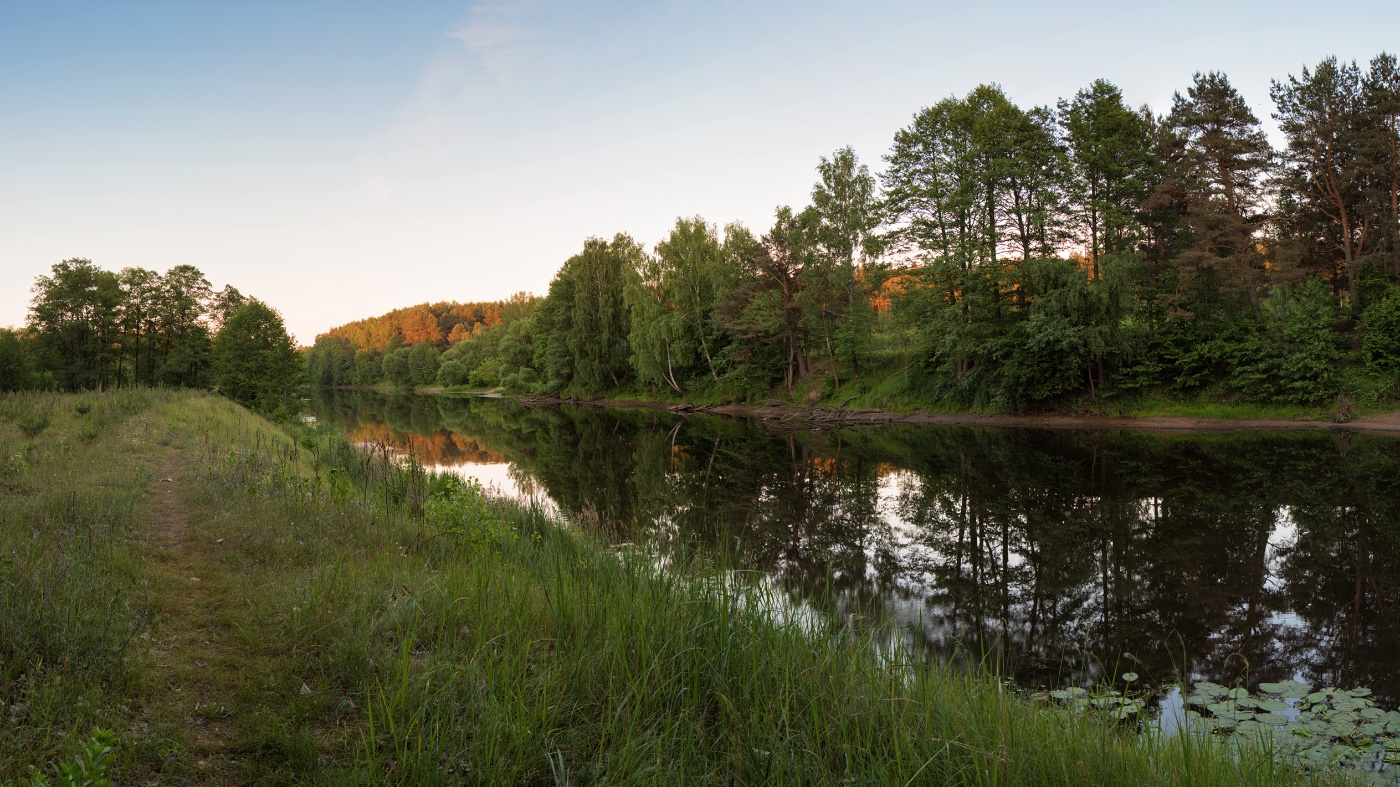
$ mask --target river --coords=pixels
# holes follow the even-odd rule
[[[1087,685],[1128,669],[1157,684],[1201,678],[1232,686],[1293,678],[1313,685],[1373,688],[1378,704],[1394,708],[1400,699],[1400,438],[1362,434],[1248,432],[1200,435],[998,429],[902,425],[802,432],[749,419],[580,406],[530,407],[507,399],[321,390],[312,400],[312,413],[362,441],[382,441],[432,467],[474,477],[505,494],[532,497],[612,544],[634,543],[713,556],[765,573],[795,604],[901,640],[926,658],[993,669],[1027,687]]]

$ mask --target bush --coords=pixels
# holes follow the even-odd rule
[[[33,386],[34,381],[31,362],[26,349],[18,334],[8,329],[0,329],[0,392],[9,392],[25,390]]]
[[[407,388],[412,386],[412,382],[409,361],[409,348],[401,347],[386,354],[382,361],[383,380],[394,386]]]
[[[251,300],[233,313],[220,331],[213,345],[215,381],[219,392],[243,405],[269,411],[284,405],[297,394],[301,383],[302,365],[281,317],[274,309],[256,300]]]
[[[468,384],[469,374],[467,367],[460,361],[455,359],[444,362],[439,369],[437,377],[437,384],[442,387],[459,386]]]
[[[1392,287],[1384,299],[1370,305],[1363,314],[1360,321],[1362,333],[1361,349],[1363,358],[1370,367],[1377,371],[1390,374],[1400,373],[1400,288]]]
[[[427,387],[432,385],[436,382],[441,362],[439,351],[427,342],[420,341],[412,346],[408,351],[406,358],[411,386],[417,387]]]
[[[1254,332],[1237,345],[1233,365],[1232,385],[1248,400],[1265,402],[1280,402],[1305,405],[1325,403],[1336,396],[1340,387],[1343,354],[1340,335],[1335,331],[1340,315],[1334,298],[1323,282],[1314,279],[1293,295],[1279,287],[1266,303],[1272,325]]]
[[[483,487],[474,479],[463,479],[455,475],[443,473],[433,477],[431,482],[429,499],[424,506],[425,519],[444,533],[459,538],[476,547],[493,547],[507,543],[514,538],[513,532],[488,504]]]

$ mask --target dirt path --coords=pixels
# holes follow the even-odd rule
[[[158,466],[158,477],[152,482],[148,544],[152,558],[152,590],[157,616],[151,678],[156,697],[150,716],[166,727],[167,738],[182,741],[188,750],[175,753],[168,775],[171,779],[156,784],[243,784],[233,773],[238,763],[231,761],[230,741],[236,736],[229,722],[235,703],[230,693],[239,664],[232,657],[227,610],[229,578],[209,553],[212,544],[204,544],[189,525],[189,512],[180,494],[185,468],[181,450],[171,447]]]

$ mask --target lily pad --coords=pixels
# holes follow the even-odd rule
[[[1194,683],[1194,687],[1197,693],[1204,696],[1217,697],[1224,697],[1229,693],[1229,689],[1215,683],[1207,681]]]
[[[1280,712],[1288,710],[1290,707],[1287,703],[1274,700],[1262,700],[1257,703],[1257,707],[1264,711],[1271,712]]]

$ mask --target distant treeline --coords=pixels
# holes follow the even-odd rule
[[[395,310],[381,316],[352,322],[332,329],[322,336],[344,339],[358,348],[371,349],[383,354],[400,346],[424,342],[440,350],[470,337],[477,326],[489,327],[499,323],[504,305],[498,302],[462,303],[452,302],[439,302]]]
[[[400,330],[397,348],[340,335],[322,337],[306,356],[313,383],[484,386],[589,397],[620,389],[717,399],[803,394],[809,399],[909,399],[963,405],[1019,407],[1074,397],[1104,398],[1135,392],[1305,404],[1325,403],[1341,393],[1367,404],[1394,400],[1400,361],[1400,75],[1395,56],[1381,54],[1364,67],[1332,58],[1273,83],[1271,94],[1285,146],[1273,150],[1256,117],[1223,73],[1199,73],[1164,115],[1126,106],[1118,88],[1102,79],[1052,107],[1019,108],[994,84],[928,106],[896,134],[878,181],[848,148],[821,160],[809,207],[778,209],[771,229],[759,236],[736,224],[721,229],[699,218],[680,219],[668,238],[649,250],[626,235],[586,241],[582,251],[565,262],[543,299],[520,297],[465,337],[416,341]]]
[[[229,285],[216,292],[195,266],[179,265],[162,274],[139,267],[107,272],[86,259],[71,259],[53,265],[50,275],[36,279],[27,325],[18,330],[0,329],[0,392],[26,389],[99,390],[128,386],[214,388],[245,404],[271,409],[284,405],[302,380],[302,369],[280,314]]]

